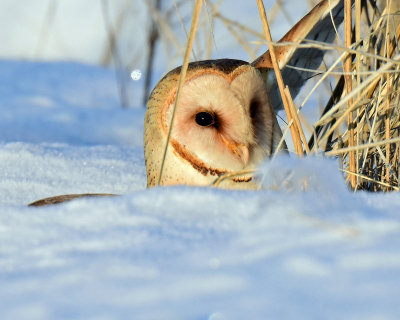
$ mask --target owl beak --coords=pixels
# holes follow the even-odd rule
[[[234,152],[241,160],[245,166],[248,164],[249,160],[249,149],[247,146],[239,144],[235,147]]]
[[[248,164],[249,160],[249,147],[243,144],[237,143],[233,143],[227,140],[225,137],[221,136],[222,140],[227,147],[242,161],[245,166]]]

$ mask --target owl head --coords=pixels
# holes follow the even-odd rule
[[[179,184],[200,185],[209,185],[221,175],[256,168],[260,162],[274,151],[281,138],[281,132],[269,102],[264,80],[259,71],[248,63],[244,61],[229,59],[197,61],[190,64],[177,108],[162,177],[160,184],[165,185]],[[149,187],[156,185],[159,175],[177,90],[181,67],[177,67],[164,76],[155,87],[149,99],[145,119],[144,144],[148,183]],[[226,181],[222,186],[238,188],[248,188],[255,185],[250,176],[240,175]]]

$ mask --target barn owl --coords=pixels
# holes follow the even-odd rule
[[[172,130],[160,185],[170,185],[179,184],[209,186],[219,177],[227,173],[255,169],[260,162],[274,153],[282,135],[274,113],[283,107],[272,66],[270,55],[268,51],[251,63],[239,60],[225,59],[190,62]],[[342,23],[344,7],[343,0],[323,0],[294,26],[279,42],[288,44],[276,47],[275,51],[285,84],[287,84],[294,98],[313,72],[290,68],[294,66],[304,69],[316,69],[321,63],[325,52],[318,48],[297,48],[293,43],[300,43],[307,39],[325,42],[332,42],[336,35],[336,27]],[[166,74],[153,89],[148,101],[144,127],[144,148],[147,176],[147,186],[152,187],[158,185],[163,157],[180,74],[181,66]],[[250,175],[242,174],[222,182],[221,187],[250,189],[257,187]],[[83,195],[66,195],[42,199],[32,205],[39,205],[63,202]]]

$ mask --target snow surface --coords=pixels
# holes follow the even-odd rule
[[[146,190],[142,137],[144,109],[121,109],[112,71],[74,63],[43,63],[0,61],[0,319],[207,319],[400,319],[400,194],[350,193],[346,188],[335,161],[315,158],[301,160],[283,157],[263,165],[260,171],[265,191],[233,191],[183,186]],[[107,192],[124,194],[114,198],[83,199],[52,207],[32,208],[25,206],[31,201],[52,195],[81,192]],[[304,191],[305,178],[311,187]]]

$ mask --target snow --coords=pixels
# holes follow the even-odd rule
[[[131,76],[132,80],[136,81],[140,80],[140,79],[142,75],[141,71],[138,69],[136,69],[131,72]]]
[[[263,191],[238,191],[180,186],[147,190],[142,146],[143,108],[120,108],[112,70],[73,63],[44,63],[0,61],[0,98],[0,243],[0,319],[322,319],[398,319],[400,315],[398,300],[400,292],[400,196],[396,193],[387,194],[351,193],[346,188],[335,161],[320,158],[302,159],[280,157],[263,165],[259,174],[264,186]],[[82,192],[109,192],[123,195],[111,198],[83,199],[52,207],[32,208],[25,206],[30,202],[46,196]]]

